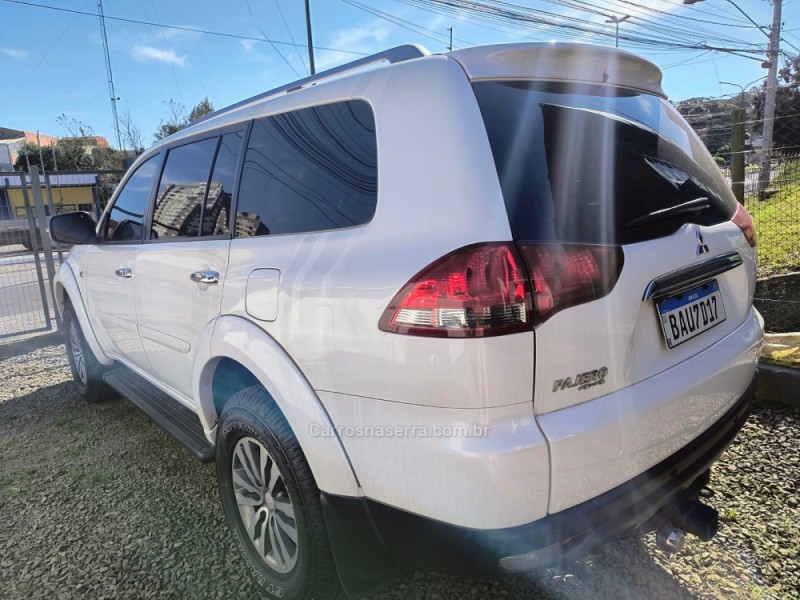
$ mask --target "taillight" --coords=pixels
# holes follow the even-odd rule
[[[507,242],[469,246],[450,253],[421,271],[404,286],[385,310],[379,324],[381,331],[439,337],[484,337],[531,330],[529,286],[524,266],[515,247]]]
[[[518,244],[526,262],[532,283],[532,294],[536,324],[540,324],[563,309],[601,298],[609,293],[614,287],[622,270],[624,256],[621,246],[611,246],[561,243],[554,242],[526,242]]]
[[[756,233],[753,219],[743,205],[739,204],[736,211],[731,220],[742,230],[749,245],[752,247],[756,247]]]

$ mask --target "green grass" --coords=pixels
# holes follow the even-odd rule
[[[759,265],[759,276],[763,277],[782,272],[800,270],[800,161],[792,161],[783,167],[781,172],[774,180],[770,186],[778,192],[764,202],[751,197],[745,201],[745,206],[752,216],[756,227]]]
[[[739,518],[739,513],[735,508],[731,508],[726,510],[722,513],[721,518],[724,522],[737,522]]]
[[[32,486],[36,481],[36,475],[39,470],[35,467],[25,467],[10,470],[10,471],[0,476],[0,492],[13,496],[24,495],[29,495],[32,491]]]

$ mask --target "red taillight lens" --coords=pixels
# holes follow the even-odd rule
[[[379,324],[381,331],[441,337],[484,337],[530,330],[530,292],[525,270],[517,251],[512,244],[499,243],[466,247],[444,256],[412,278],[395,297],[385,311]]]
[[[541,323],[563,309],[601,298],[609,293],[614,287],[622,270],[624,256],[621,246],[611,246],[576,244],[566,244],[550,242],[538,243],[519,243],[520,249],[527,264],[532,283],[532,294],[536,324]]]
[[[751,216],[743,205],[739,204],[737,209],[731,220],[742,230],[751,248],[756,246],[756,232],[753,220]]]

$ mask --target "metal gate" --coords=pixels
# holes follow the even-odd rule
[[[68,249],[51,244],[48,232],[48,223],[51,215],[78,210],[88,212],[98,217],[125,171],[71,172],[57,172],[41,174],[36,166],[32,166],[29,173],[19,172],[0,173],[0,340],[60,328],[60,317],[55,309],[52,284],[54,276]]]
[[[53,330],[55,314],[50,283],[51,279],[44,274],[55,273],[55,261],[46,231],[46,218],[40,217],[45,215],[40,185],[33,185],[33,179],[39,180],[37,169],[33,167],[30,175],[20,172],[0,174],[0,204],[4,218],[0,223],[0,339],[28,333]],[[42,204],[41,210],[37,210],[37,204]],[[23,206],[19,207],[19,196]],[[39,201],[33,197],[35,193]]]

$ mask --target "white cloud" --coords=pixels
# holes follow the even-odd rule
[[[244,50],[246,54],[252,54],[259,43],[257,41],[250,39],[241,39],[240,43]]]
[[[248,60],[259,63],[266,63],[270,64],[274,62],[272,56],[262,51],[262,47],[267,45],[256,40],[243,39],[245,40],[240,40],[240,43]]]
[[[0,53],[9,57],[16,60],[24,60],[28,55],[28,51],[14,48],[0,47]]]
[[[385,43],[390,33],[390,26],[381,20],[375,20],[369,23],[352,27],[335,32],[330,42],[326,46],[345,49],[355,52],[370,54],[378,52],[385,49]],[[318,70],[323,70],[332,66],[357,59],[358,55],[347,53],[331,51],[317,51],[319,58],[315,61]]]
[[[133,49],[133,56],[136,60],[143,61],[150,61],[152,60],[180,66],[184,66],[188,56],[178,54],[172,50],[168,49],[160,49],[149,46],[137,45]]]

